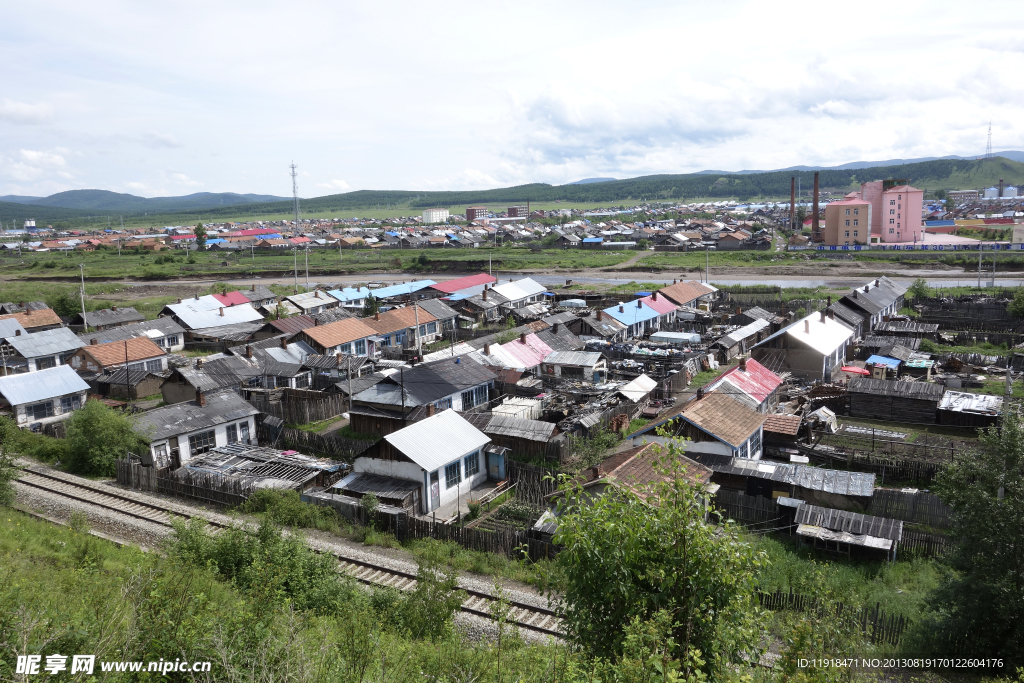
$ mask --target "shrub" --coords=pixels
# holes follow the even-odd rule
[[[481,507],[481,502],[473,500],[475,501],[468,501],[467,504],[469,512],[468,516],[470,520],[476,519],[479,515]]]
[[[239,509],[251,513],[262,513],[275,524],[300,528],[311,528],[323,531],[337,531],[339,527],[338,515],[332,508],[314,505],[302,501],[298,492],[293,490],[283,491],[268,489],[261,489],[254,492]]]
[[[139,453],[148,448],[146,441],[134,432],[132,424],[128,417],[98,401],[88,400],[80,410],[75,411],[67,423],[67,461],[69,471],[90,475],[114,476],[117,459],[125,457],[128,452]]]

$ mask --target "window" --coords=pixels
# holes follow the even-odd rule
[[[420,336],[422,336],[426,334],[426,326],[424,325],[420,325],[419,328],[419,332]]]
[[[41,370],[55,367],[56,363],[54,357],[47,357],[45,358],[37,358],[35,362],[36,368],[37,370]]]
[[[845,231],[845,237],[849,237],[850,235],[850,231],[846,230],[848,231]]]
[[[461,473],[460,462],[457,461],[450,464],[445,467],[445,480],[446,488],[450,488],[457,487],[461,480]]]
[[[305,389],[309,387],[310,382],[309,373],[304,373],[295,377],[296,383],[296,388],[301,389]]]
[[[853,211],[854,216],[855,215],[859,215],[859,209],[855,208]]]
[[[894,234],[894,229],[892,228],[889,229],[889,234]]]
[[[854,219],[853,224],[854,226],[858,226],[859,225],[859,221],[858,219]]]
[[[403,330],[395,333],[395,346],[404,346],[406,342],[407,337],[407,333]]]
[[[355,355],[366,355],[366,340],[359,340],[355,342]]]
[[[391,346],[392,344],[392,336],[389,334],[382,336],[383,340],[383,345],[386,346]]]
[[[159,372],[163,370],[163,361],[158,359],[159,360],[150,360],[145,363],[145,370],[152,372]]]
[[[208,452],[216,446],[215,433],[213,430],[189,436],[189,449],[191,455],[196,455]]]
[[[890,225],[895,224],[895,219],[890,218],[889,223]]]
[[[752,458],[756,457],[761,450],[761,434],[759,429],[756,433],[751,436],[749,443],[749,453]]]
[[[352,343],[345,343],[347,344],[342,344],[340,348],[342,353],[348,355],[352,354]]]
[[[890,215],[895,215],[895,211],[894,209],[890,209]]]
[[[890,204],[891,206],[895,206],[896,203],[895,200],[890,200]]]
[[[846,219],[845,224],[848,228],[850,225],[850,221]]]
[[[237,429],[236,425],[228,425],[226,429],[227,436],[227,440],[228,444],[232,444],[238,441]]]
[[[427,323],[427,333],[429,334],[433,334],[437,332],[437,326],[436,322],[429,322],[431,323]]]
[[[480,469],[479,464],[479,452],[475,452],[465,458],[465,475],[467,479],[479,473]]]
[[[473,391],[466,391],[461,393],[462,410],[466,410],[475,406],[473,399]]]
[[[848,207],[846,210],[845,208],[845,215],[850,215],[851,211]]]
[[[171,335],[166,337],[163,342],[163,346],[170,347],[175,346],[179,344],[179,340],[177,335]]]
[[[453,401],[451,397],[447,397],[438,401],[434,405],[436,410],[439,411],[453,408]]]
[[[48,417],[52,417],[54,414],[54,406],[52,401],[26,406],[26,413],[29,418],[38,420]]]
[[[479,405],[488,401],[488,385],[477,387],[474,389],[475,399],[475,404]]]
[[[66,396],[61,398],[61,409],[62,413],[67,413],[81,408],[81,400],[79,395],[74,395],[72,396]]]
[[[856,237],[858,236],[858,231],[856,230],[853,231],[853,236]]]
[[[290,378],[288,377],[278,376],[274,378],[274,383],[276,388],[290,388]]]
[[[154,456],[158,459],[163,459],[167,457],[167,443],[157,445],[153,446],[152,451]]]
[[[244,422],[239,424],[240,436],[240,441],[247,444],[250,442],[249,422]]]

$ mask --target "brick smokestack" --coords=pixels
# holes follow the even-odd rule
[[[599,322],[603,321],[603,311],[599,309],[596,314],[597,320]]]
[[[796,190],[796,180],[795,176],[791,176],[791,195],[789,217],[790,229],[794,230],[796,226],[796,212],[795,208]]]
[[[526,333],[521,333],[520,336],[520,343],[525,345],[526,343]]]
[[[200,407],[205,407],[206,403],[205,396],[201,390],[196,390],[196,401]]]
[[[747,361],[746,356],[741,355],[739,359],[739,369],[744,372],[748,371],[747,370]]]
[[[245,354],[247,358],[252,358],[253,354],[252,347],[250,344],[247,344]]]
[[[813,191],[812,224],[812,235],[817,237],[819,233],[819,172],[814,172]]]
[[[287,349],[288,343],[287,338],[286,336],[282,336],[280,340],[280,348],[285,349]]]

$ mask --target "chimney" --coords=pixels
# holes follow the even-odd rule
[[[117,307],[116,305],[112,305],[111,308],[111,310],[116,312],[117,311]]]
[[[486,301],[488,300],[488,296],[486,286],[482,293],[482,298],[485,302]]]
[[[739,358],[739,367],[740,371],[747,372],[747,360],[745,355],[741,355]]]
[[[812,225],[812,234],[816,235],[819,231],[819,172],[814,172],[813,192]]]
[[[321,321],[317,318],[313,318],[314,326],[319,326],[320,322]]]
[[[852,293],[852,298],[856,299],[858,296],[858,290],[856,289],[854,289]]]
[[[875,284],[876,287],[880,286],[880,280],[878,279],[876,279],[874,284]]]
[[[658,292],[656,291],[655,290],[652,294],[652,301],[656,301],[658,296]]]
[[[376,313],[375,311],[374,318],[377,321],[381,320],[380,319],[380,314],[378,310]]]
[[[91,344],[89,345],[96,345],[98,344],[98,340],[96,338],[92,338],[89,343]]]
[[[830,307],[831,307],[832,302],[831,297],[831,295],[828,295],[827,298],[827,306]]]
[[[637,308],[642,308],[642,301],[643,300],[639,299],[637,301]]]
[[[597,314],[596,313],[597,321],[599,321],[599,322],[603,320],[603,310],[598,309]]]
[[[521,333],[520,336],[520,343],[525,345],[526,343],[526,333]]]
[[[619,306],[619,311],[620,313],[624,313],[624,306],[622,305]]]
[[[177,304],[181,304],[182,302],[181,298],[178,298],[177,300]]]
[[[704,398],[705,392],[703,387],[699,387],[697,390],[696,395],[697,400],[700,400]]]
[[[196,362],[196,368],[197,370],[201,370],[203,366],[203,360],[202,358],[198,358]]]
[[[736,315],[740,315],[742,312],[742,311],[741,307],[736,307],[735,312]]]
[[[434,416],[436,411],[434,403],[428,403],[426,406],[426,411],[427,417]]]
[[[195,300],[199,300],[200,297],[199,296],[198,291],[195,296]]]
[[[205,407],[206,403],[205,396],[201,390],[196,390],[196,401],[200,407]]]
[[[252,346],[249,344],[246,345],[246,350],[245,354],[247,358],[251,358],[253,357],[253,353]]]
[[[602,468],[600,464],[592,467],[590,472],[594,480],[599,479],[603,474]]]
[[[21,330],[19,329],[18,328],[15,332],[15,336],[21,336]],[[94,339],[93,341],[95,341]]]
[[[485,343],[483,351],[484,351],[484,355],[490,355],[490,345]]]
[[[558,334],[559,330],[559,323],[555,322],[552,326],[552,333],[557,334]]]
[[[342,364],[343,355],[340,351],[336,355],[337,366],[340,367]]]
[[[833,320],[835,317],[833,309],[830,307],[826,309],[828,317]]]
[[[319,290],[314,290],[315,298],[320,298]]]
[[[224,308],[222,307],[219,308],[220,316],[223,317],[224,315]]]
[[[251,287],[251,291],[255,291],[255,284],[252,284]]]
[[[29,317],[32,313],[32,309],[26,309],[25,311],[25,315]]]
[[[804,322],[804,331],[806,334],[810,334],[810,324],[809,319],[805,319]]]
[[[286,336],[282,336],[280,340],[280,348],[285,349],[286,349],[288,345],[287,338]]]
[[[825,310],[824,309],[820,311],[820,322],[824,323],[826,320],[827,314]]]

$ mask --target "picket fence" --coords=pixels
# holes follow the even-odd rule
[[[773,593],[760,592],[758,595],[761,606],[768,610],[777,611],[787,610],[804,612],[815,611],[822,615],[826,614],[841,619],[851,620],[859,626],[862,633],[874,644],[898,645],[903,635],[911,624],[911,620],[903,615],[885,612],[877,602],[875,608],[865,607],[852,607],[840,602],[833,605],[825,605],[815,596],[779,590]]]

